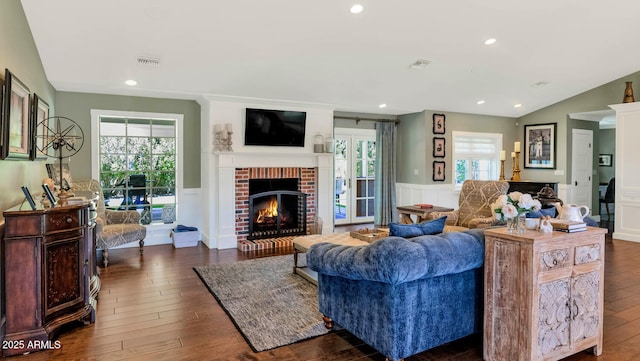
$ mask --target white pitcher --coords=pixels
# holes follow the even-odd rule
[[[590,211],[589,207],[585,206],[580,206],[573,204],[566,204],[561,207],[557,204],[556,205],[559,214],[558,218],[560,219],[573,221],[582,222],[584,218],[588,215]]]

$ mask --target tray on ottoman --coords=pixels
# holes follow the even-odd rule
[[[360,230],[350,232],[350,236],[370,243],[378,239],[390,236],[389,235],[389,232],[385,230],[379,229],[369,229],[365,228]]]

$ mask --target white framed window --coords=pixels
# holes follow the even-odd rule
[[[453,173],[454,185],[456,189],[460,189],[464,181],[468,179],[477,180],[496,180],[499,178],[500,156],[500,152],[502,148],[502,139],[503,135],[498,133],[466,132],[452,131],[453,143]]]
[[[182,187],[182,172],[178,154],[183,154],[181,137],[183,124],[183,115],[177,114],[129,112],[102,110],[92,110],[92,177],[100,181],[105,198],[105,207],[113,209],[134,209],[142,213],[142,223],[162,223],[163,208],[170,207],[176,208]]]

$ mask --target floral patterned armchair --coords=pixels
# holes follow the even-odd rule
[[[104,267],[108,267],[109,249],[115,247],[134,242],[139,241],[140,253],[143,254],[144,239],[146,236],[146,227],[140,224],[140,214],[134,210],[125,210],[121,211],[109,210],[105,208],[104,197],[100,184],[97,180],[89,179],[90,180],[73,181],[73,191],[81,191],[94,193],[98,192],[99,198],[97,205],[96,236],[96,247],[102,249]]]
[[[433,212],[428,215],[428,219],[436,219],[447,215],[446,225],[467,228],[481,228],[490,226],[495,220],[490,205],[501,195],[506,195],[509,188],[509,183],[505,181],[493,181],[467,180],[463,183],[459,198],[459,208],[450,212]]]

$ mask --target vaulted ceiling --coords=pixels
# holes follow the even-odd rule
[[[411,113],[426,109],[518,117],[621,77],[640,70],[640,2],[629,0],[541,0],[528,2],[509,0],[470,0],[448,1],[409,0],[395,1],[354,0],[269,0],[114,0],[104,1],[70,0],[21,0],[48,78],[57,90],[194,99],[206,95],[245,99],[260,99],[317,104],[345,111],[391,114]],[[360,14],[351,14],[350,8],[357,2],[365,7]],[[426,60],[428,64],[416,70],[410,66],[420,60]],[[137,86],[124,85],[127,79],[137,80]],[[497,39],[493,45],[484,45],[489,38]],[[139,62],[140,57],[152,60]]]

